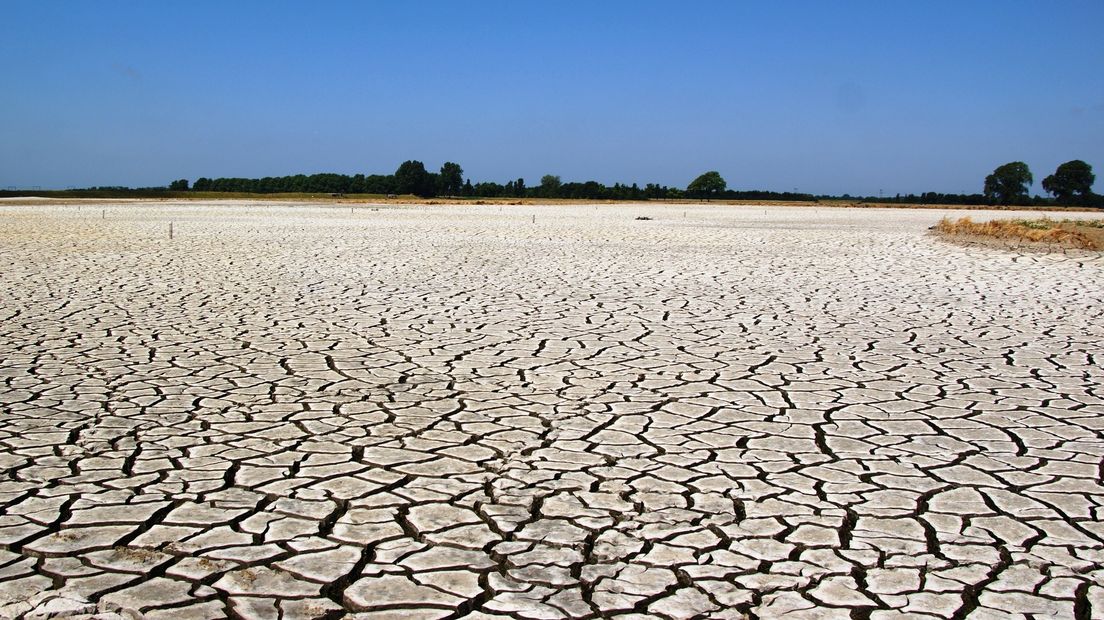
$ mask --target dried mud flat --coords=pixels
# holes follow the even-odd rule
[[[293,618],[692,618],[1078,618],[1104,617],[1104,263],[1099,256],[1050,255],[951,245],[924,234],[943,212],[688,206],[393,207],[163,204],[0,206],[0,617]]]

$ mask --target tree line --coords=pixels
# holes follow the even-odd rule
[[[642,187],[635,183],[606,185],[596,181],[564,182],[556,175],[544,175],[538,185],[529,186],[523,177],[503,183],[488,181],[474,183],[464,178],[462,166],[453,162],[445,162],[438,172],[429,172],[421,161],[411,160],[402,163],[394,174],[348,175],[331,173],[255,178],[225,177],[213,178],[201,177],[191,183],[186,179],[175,180],[167,186],[170,191],[251,193],[303,193],[413,195],[421,197],[538,198],[603,200],[648,200],[694,198],[707,198],[737,200],[814,200],[815,196],[808,194],[756,190],[744,191],[728,190],[721,178],[721,186],[715,184],[720,175],[714,171],[703,176],[713,182],[704,185],[697,179],[685,189],[650,183]]]
[[[1055,172],[1042,180],[1041,185],[1051,198],[1029,194],[1030,185],[1034,182],[1033,174],[1024,162],[1010,162],[997,167],[984,181],[982,193],[968,194],[948,194],[933,192],[918,194],[898,194],[892,197],[853,197],[846,194],[841,198],[873,203],[910,204],[936,204],[982,206],[1072,206],[1104,208],[1104,197],[1091,191],[1095,180],[1091,165],[1081,160],[1071,160],[1058,166]]]
[[[892,196],[840,196],[758,190],[731,190],[717,171],[707,171],[682,188],[650,183],[645,185],[616,183],[610,186],[595,181],[563,182],[558,175],[544,175],[537,185],[529,186],[522,177],[502,183],[486,181],[474,183],[465,177],[462,167],[454,162],[445,162],[437,172],[429,172],[421,161],[411,160],[402,163],[393,174],[350,175],[331,173],[255,178],[222,177],[216,178],[201,177],[191,183],[185,178],[169,183],[168,192],[299,193],[410,195],[428,198],[437,196],[479,198],[536,198],[602,200],[709,199],[783,201],[852,200],[860,202],[902,204],[995,205],[1035,206],[1054,205],[1104,207],[1104,198],[1092,191],[1095,176],[1090,165],[1080,159],[1063,163],[1040,184],[1053,198],[1030,196],[1028,190],[1034,178],[1026,163],[1011,162],[998,167],[984,179],[983,192],[974,194],[951,194],[932,192]],[[155,193],[167,188],[94,187],[74,192]]]

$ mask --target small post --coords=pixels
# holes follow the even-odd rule
[[[102,212],[102,219],[106,220],[106,209],[103,209]]]
[[[535,213],[532,217],[532,223],[536,224],[535,223]]]
[[[173,222],[170,221],[169,226],[169,239],[172,240],[173,238]]]

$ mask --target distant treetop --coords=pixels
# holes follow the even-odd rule
[[[1095,180],[1091,165],[1081,160],[1071,160],[1060,165],[1054,174],[1050,175],[1043,179],[1042,186],[1045,191],[1055,196],[1059,204],[1085,203],[1093,196],[1091,188]]]
[[[727,186],[726,182],[717,171],[709,171],[702,174],[692,181],[687,187],[687,192],[690,196],[698,198],[714,198],[726,190]]]
[[[1003,205],[1026,202],[1028,198],[1028,188],[1033,182],[1033,177],[1026,163],[1016,161],[999,166],[994,172],[986,177],[984,185],[984,192],[987,198]]]

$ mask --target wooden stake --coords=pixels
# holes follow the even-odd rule
[[[173,222],[169,222],[169,239],[172,240],[173,238]]]

